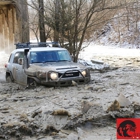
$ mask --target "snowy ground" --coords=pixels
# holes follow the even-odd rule
[[[127,46],[124,48],[112,46],[105,46],[97,45],[93,43],[91,43],[88,47],[84,49],[85,50],[81,52],[80,57],[81,58],[89,60],[90,59],[94,59],[94,56],[112,56],[127,57],[135,57],[133,56],[139,57],[140,55],[140,49],[131,49],[127,48]]]

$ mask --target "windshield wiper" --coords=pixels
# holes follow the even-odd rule
[[[31,62],[31,64],[36,63],[44,63],[42,62]]]
[[[70,62],[70,60],[59,60],[59,62],[63,61],[67,61]]]
[[[41,63],[53,62],[59,62],[57,61],[44,61]]]

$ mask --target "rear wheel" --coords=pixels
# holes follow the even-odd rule
[[[10,83],[13,82],[13,81],[10,74],[7,74],[6,78],[6,82]]]

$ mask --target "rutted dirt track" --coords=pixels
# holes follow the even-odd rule
[[[4,79],[4,69],[1,64],[0,75],[0,118],[0,139],[17,140],[15,139],[32,140],[54,140],[52,139],[61,140],[116,140],[116,117],[139,117],[140,103],[140,75],[139,62],[139,58],[136,59],[137,63],[134,68],[134,61],[123,59],[118,58],[125,66],[121,67],[115,62],[111,65],[117,65],[117,68],[110,69],[105,71],[91,71],[91,82],[87,85],[82,85],[66,87],[58,88],[51,88],[40,86],[35,89],[27,89],[18,85],[14,83],[6,83]],[[126,102],[125,106],[121,104],[120,96],[123,97]],[[114,102],[115,100],[120,101],[120,106],[115,106]],[[109,61],[109,58],[105,58],[103,59]]]

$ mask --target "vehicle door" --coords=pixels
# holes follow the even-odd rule
[[[16,82],[22,85],[26,85],[27,83],[27,76],[24,72],[23,66],[20,62],[19,64],[19,59],[23,59],[24,55],[24,53],[22,52],[19,52],[15,53],[15,55],[13,61],[13,76],[15,80],[15,82]]]

